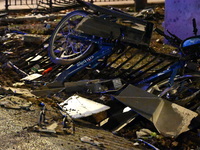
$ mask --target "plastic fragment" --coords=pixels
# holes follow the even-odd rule
[[[47,74],[49,72],[54,68],[50,67],[49,68],[43,71],[42,74],[43,75]]]
[[[142,139],[137,139],[140,141],[144,143],[149,146],[155,150],[160,150],[158,148],[151,144],[147,142]]]

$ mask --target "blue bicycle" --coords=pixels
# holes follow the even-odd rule
[[[58,24],[51,36],[48,50],[51,61],[57,64],[66,65],[74,64],[69,70],[69,68],[56,78],[56,81],[62,82],[66,79],[71,76],[76,72],[85,67],[89,65],[95,67],[99,62],[98,60],[106,57],[117,51],[123,51],[129,45],[136,47],[143,47],[148,48],[153,28],[153,24],[149,22],[136,18],[130,15],[115,9],[109,9],[101,7],[82,1],[77,1],[87,7],[88,11],[80,10],[74,11],[66,15]],[[121,23],[128,24],[129,26],[122,25]]]
[[[83,10],[74,11],[66,15],[59,23],[55,29],[51,37],[48,50],[51,61],[57,64],[66,65],[70,65],[69,67],[58,75],[53,82],[46,86],[61,87],[65,85],[63,84],[78,72],[87,67],[96,68],[104,62],[104,67],[99,71],[103,71],[102,77],[111,77],[109,78],[120,77],[128,84],[132,84],[159,96],[160,97],[179,103],[183,105],[190,104],[192,100],[198,96],[200,92],[199,88],[200,84],[199,61],[200,51],[199,53],[200,40],[200,36],[191,37],[182,41],[177,37],[169,32],[171,36],[165,35],[164,33],[157,29],[158,32],[164,36],[174,45],[178,47],[176,55],[170,56],[155,52],[149,45],[153,28],[153,24],[149,22],[136,18],[130,15],[115,9],[109,9],[97,6],[87,2],[77,1],[87,7],[87,11]],[[137,48],[136,52],[132,52],[129,58],[117,67],[113,68],[113,63],[127,51],[131,48]],[[138,53],[144,55],[132,65],[132,66],[127,69],[122,69],[117,71],[131,59],[138,56]],[[110,63],[106,63],[101,59],[105,60],[117,51],[120,56]],[[166,58],[171,62],[151,73],[148,73],[165,61]],[[149,56],[152,58],[144,64],[139,65],[143,60]],[[195,22],[193,27],[196,27]]]
[[[159,81],[152,83],[150,87],[148,87],[147,91],[154,94],[179,104],[182,105],[189,107],[192,109],[194,109],[200,105],[199,99],[200,93],[200,60],[199,62],[200,56],[200,37],[197,33],[196,23],[195,19],[193,19],[193,23],[194,31],[195,36],[190,37],[184,40],[179,39],[179,38],[172,34],[168,31],[168,32],[171,36],[171,37],[165,34],[161,30],[157,29],[156,31],[160,34],[164,36],[171,44],[177,47],[176,54],[179,58],[176,63],[175,63],[169,68],[163,72],[161,72],[161,74],[165,74],[169,71],[170,72],[169,77]],[[194,104],[192,100],[196,100]]]

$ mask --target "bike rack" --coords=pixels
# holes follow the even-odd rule
[[[19,60],[12,62],[18,69],[27,74],[39,73],[42,75],[38,80],[46,81],[50,81],[54,79],[57,74],[58,74],[68,67],[69,66],[64,66],[52,63],[50,60],[50,58],[48,56],[47,47],[48,49],[49,38],[44,41],[44,42],[34,49],[31,52],[22,54]],[[51,69],[51,70],[49,69],[50,67]],[[52,73],[49,73],[50,72]]]
[[[29,75],[33,68],[37,72],[43,68],[43,73],[40,72],[43,76],[37,79],[38,80],[46,81],[50,82],[54,80],[62,83],[70,79],[82,80],[87,78],[91,79],[98,78],[110,79],[115,78],[120,78],[124,80],[129,83],[136,84],[146,81],[150,82],[154,80],[154,76],[156,76],[162,71],[166,70],[167,68],[178,60],[178,58],[174,56],[169,56],[164,54],[156,53],[153,49],[149,48],[149,45],[153,28],[153,24],[149,22],[130,16],[120,12],[116,11],[109,10],[89,3],[85,3],[94,10],[98,10],[103,13],[109,14],[115,17],[120,17],[126,20],[130,20],[132,23],[137,24],[137,27],[142,27],[142,30],[133,27],[129,27],[107,21],[101,18],[96,18],[95,16],[89,17],[85,17],[82,22],[78,23],[76,30],[82,33],[92,35],[95,33],[97,37],[103,37],[106,39],[110,37],[111,32],[116,41],[119,37],[119,42],[124,42],[126,48],[120,52],[117,50],[113,50],[115,47],[114,43],[102,43],[97,50],[97,52],[92,54],[83,60],[80,61],[75,64],[67,65],[66,66],[52,63],[48,55],[47,50],[49,39],[45,41],[37,48],[30,53],[22,56],[20,60],[14,63],[17,67]],[[94,22],[97,25],[98,31],[92,30],[92,33],[90,33],[90,29],[88,29],[91,25],[94,26]],[[107,31],[104,30],[104,26],[109,24],[111,28]],[[134,39],[127,43],[122,39],[127,39],[127,40]],[[102,30],[105,32],[102,34]],[[115,36],[114,33],[118,33]],[[88,67],[90,69],[88,72]],[[121,36],[123,34],[123,38]]]
[[[129,46],[123,51],[119,53],[118,51],[114,52],[98,65],[90,69],[90,65],[83,67],[81,70],[69,77],[71,81],[75,80],[92,79],[90,80],[99,78],[104,79],[109,79],[120,78],[126,82],[130,83],[135,84],[148,80],[150,83],[151,77],[156,75],[165,70],[174,63],[178,60],[178,57],[158,53],[149,48],[148,49],[136,48]],[[47,52],[47,47],[45,47],[49,39],[45,40],[38,48],[27,54],[22,56],[20,60],[13,62],[17,67],[25,72],[25,73],[30,74],[35,65],[39,66],[38,70],[40,69],[44,70],[39,73],[42,74],[46,70],[52,66],[52,70],[44,74],[39,78],[37,80],[45,82],[47,81],[50,82],[54,80],[58,74],[62,73],[69,68],[69,65],[60,65],[52,63],[49,58]],[[72,64],[72,66],[74,65],[76,64]],[[153,77],[152,80],[153,82]]]
[[[174,64],[178,59],[178,57],[169,55],[162,54],[149,49],[137,49],[132,47],[128,47],[126,50],[121,53],[117,53],[117,52],[114,53],[106,59],[108,61],[102,66],[98,66],[89,70],[83,70],[79,73],[78,73],[80,77],[79,80],[90,77],[93,78],[100,78],[107,79],[120,78],[124,80],[126,82],[134,84],[137,84],[144,81],[145,82],[150,82],[154,80],[154,76],[158,75],[160,72],[164,71],[170,66]],[[77,76],[76,76],[72,78],[77,78]]]

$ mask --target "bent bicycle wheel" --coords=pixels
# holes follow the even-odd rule
[[[148,92],[158,96],[159,97],[166,99],[170,101],[181,105],[186,107],[189,106],[190,108],[192,101],[198,96],[196,95],[200,95],[200,78],[199,76],[197,77],[190,75],[188,75],[184,76],[175,78],[174,83],[171,87],[168,79],[161,81],[156,84],[155,84],[152,86],[147,90]]]
[[[55,29],[51,36],[50,42],[49,44],[48,53],[52,62],[58,64],[65,65],[75,63],[90,55],[94,48],[94,44],[90,41],[83,38],[81,38],[81,33],[75,31],[76,26],[82,19],[88,15],[88,13],[84,11],[78,10],[80,11],[74,11],[65,16],[58,24]]]

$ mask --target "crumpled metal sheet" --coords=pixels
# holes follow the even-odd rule
[[[110,109],[110,107],[96,102],[80,96],[78,95],[73,95],[63,102],[58,105],[64,110],[73,118],[80,118],[85,117],[105,111],[109,109]]]
[[[189,130],[190,129],[189,127],[193,119],[198,116],[198,114],[188,109],[176,104],[161,98],[160,98],[141,89],[132,85],[128,85],[118,96],[113,96],[117,99],[126,105],[130,107],[136,112],[151,121],[152,121],[155,126],[160,133],[165,136],[174,138],[181,134],[182,133]]]

